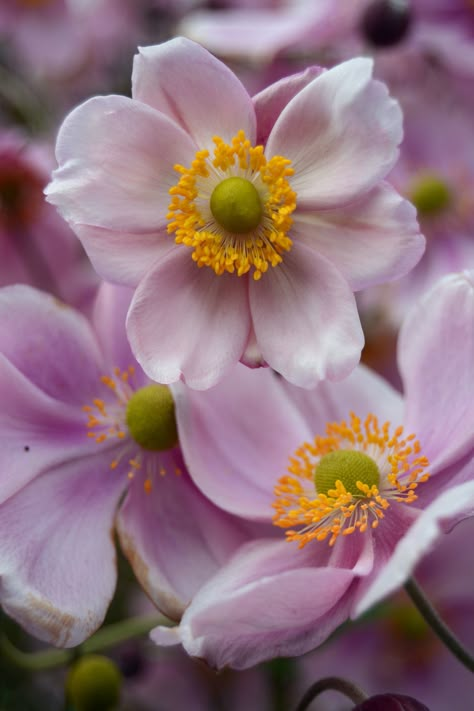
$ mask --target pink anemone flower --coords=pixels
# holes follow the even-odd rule
[[[95,316],[98,338],[85,317],[52,297],[26,286],[18,285],[0,290],[0,389],[2,404],[0,419],[0,600],[4,610],[35,636],[59,646],[77,646],[101,624],[114,591],[116,579],[114,528],[141,584],[160,610],[173,619],[179,619],[186,605],[199,587],[246,537],[234,519],[204,498],[189,478],[178,446],[172,394],[168,387],[151,384],[132,358],[123,328],[124,308],[131,297],[114,287],[104,287],[98,298]],[[174,565],[179,558],[184,568]]]
[[[353,292],[370,285],[398,278],[414,266],[425,248],[412,206],[382,180],[395,163],[402,134],[400,109],[383,84],[372,79],[372,61],[358,58],[327,71],[314,68],[276,83],[252,99],[234,74],[205,50],[189,40],[176,39],[161,45],[141,49],[134,63],[132,99],[119,96],[96,97],[75,109],[65,120],[57,141],[58,168],[46,193],[78,235],[98,272],[107,280],[136,288],[127,319],[127,333],[135,356],[149,377],[164,384],[183,379],[192,389],[211,388],[238,360],[252,367],[268,364],[294,384],[310,388],[322,379],[338,380],[349,374],[359,360],[363,339]]]
[[[399,361],[405,389],[404,399],[378,376],[361,366],[341,383],[322,383],[313,392],[293,387],[270,371],[251,371],[237,366],[232,378],[206,392],[176,400],[180,419],[183,453],[197,485],[215,504],[234,514],[267,522],[269,535],[245,543],[193,599],[177,628],[151,632],[157,643],[182,644],[191,655],[204,658],[215,667],[243,668],[277,656],[300,655],[319,645],[342,621],[355,617],[403,584],[423,555],[432,547],[439,536],[474,511],[474,272],[446,277],[418,304],[403,323],[399,343]]]

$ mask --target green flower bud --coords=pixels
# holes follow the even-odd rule
[[[122,677],[117,665],[110,659],[104,656],[91,654],[82,657],[70,668],[66,683],[66,691],[68,699],[76,711],[113,711],[117,708],[120,698],[120,692]]]

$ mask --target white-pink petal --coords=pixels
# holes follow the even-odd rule
[[[267,271],[259,281],[250,281],[250,305],[257,342],[265,361],[291,383],[308,388],[315,386],[321,379],[340,380],[348,375],[359,362],[363,341],[363,335],[353,294],[347,283],[336,268],[323,257],[301,244],[295,244],[290,252],[284,255],[283,263]]]
[[[156,232],[166,224],[166,213],[170,202],[169,189],[178,182],[179,176],[173,168],[176,163],[188,165],[195,156],[196,146],[188,134],[179,126],[163,114],[138,101],[121,96],[105,96],[91,99],[72,111],[63,123],[57,139],[56,154],[59,166],[53,173],[53,180],[46,190],[47,200],[56,205],[65,219],[72,223],[86,224],[127,232]]]
[[[295,211],[291,233],[294,240],[305,244],[320,253],[336,266],[354,291],[396,279],[404,275],[414,267],[424,253],[425,241],[419,230],[415,208],[389,185],[385,183],[376,187],[366,196],[351,205],[334,210],[326,210],[318,212],[306,211]]]
[[[183,379],[192,388],[205,389],[215,385],[231,366],[237,362],[245,349],[250,329],[250,319],[246,278],[237,278],[231,274],[216,276],[213,270],[206,267],[198,268],[192,259],[190,250],[182,247],[171,253],[150,271],[140,284],[134,295],[127,321],[127,331],[131,346],[137,360],[150,378],[161,383],[170,383]]]
[[[398,103],[390,97],[386,85],[372,79],[372,60],[362,58],[347,61],[323,73],[303,89],[290,101],[277,120],[269,137],[266,149],[267,156],[282,155],[291,159],[295,174],[291,179],[292,187],[297,192],[297,210],[312,210],[329,209],[342,206],[361,197],[385,177],[397,159],[398,147],[402,137],[402,115]]]
[[[149,47],[141,47],[135,57],[132,79],[132,98],[150,105],[170,118],[192,137],[199,149],[214,149],[213,136],[219,136],[226,142],[230,142],[239,130],[244,130],[251,143],[255,141],[255,115],[250,97],[238,78],[230,69],[199,45],[187,39],[180,37],[164,43]]]

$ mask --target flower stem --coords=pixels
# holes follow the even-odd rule
[[[405,590],[420,613],[426,622],[442,642],[463,665],[472,672],[474,672],[474,658],[453,633],[442,619],[426,597],[424,593],[415,580],[412,577],[405,585]]]
[[[109,625],[101,629],[81,645],[73,649],[49,649],[44,651],[27,653],[20,650],[4,635],[0,639],[0,655],[16,666],[32,671],[37,671],[67,665],[80,655],[98,652],[130,639],[144,635],[159,625],[172,625],[171,621],[161,615],[134,617],[133,618]]]
[[[359,704],[366,700],[368,697],[361,689],[351,682],[345,679],[338,677],[326,677],[316,682],[308,689],[298,705],[295,711],[306,711],[310,704],[318,695],[327,690],[334,690],[339,692],[347,697],[355,704]]]

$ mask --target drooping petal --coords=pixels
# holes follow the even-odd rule
[[[179,635],[183,645],[190,655],[203,658],[213,667],[220,668],[228,666],[241,670],[273,657],[301,654],[323,642],[331,632],[347,618],[350,597],[349,590],[354,577],[352,569],[327,566],[330,550],[328,546],[307,547],[301,551],[285,541],[258,540],[242,547],[233,557],[197,594],[183,615],[179,629],[173,636]],[[150,634],[159,645],[162,632],[159,628]],[[167,633],[167,644],[171,641]]]
[[[299,243],[285,256],[282,264],[268,270],[258,282],[250,281],[250,305],[256,337],[264,360],[290,382],[301,387],[312,387],[324,379],[339,380],[347,376],[358,363],[363,342],[363,335],[353,294],[346,282],[335,267],[323,257]]]
[[[132,566],[137,577],[149,596],[164,614],[178,620],[196,592],[218,569],[246,538],[237,521],[210,503],[190,480],[178,450],[167,453],[157,453],[149,456],[158,458],[157,467],[167,473],[153,477],[151,493],[145,493],[142,480],[137,476],[133,482],[118,517],[118,530],[122,547]]]
[[[253,101],[257,119],[257,144],[265,144],[277,119],[283,110],[292,98],[325,70],[322,67],[312,66],[299,73],[283,78],[267,87],[253,97]]]
[[[166,229],[155,232],[134,233],[82,224],[74,224],[73,228],[76,235],[81,241],[86,252],[99,275],[107,281],[135,288],[155,262],[164,257],[172,250],[176,248],[174,240],[167,234]]]
[[[2,405],[0,412],[0,502],[4,501],[41,473],[62,462],[74,457],[85,456],[92,448],[92,444],[86,436],[86,418],[84,413],[78,408],[51,398],[29,380],[7,360],[0,353],[0,398]]]
[[[301,241],[324,256],[339,269],[354,291],[399,278],[413,268],[423,254],[425,242],[419,231],[415,208],[385,182],[371,191],[366,197],[344,208],[319,212],[295,212],[291,233],[294,241]]]
[[[129,233],[142,232],[156,232],[166,224],[166,214],[170,199],[168,191],[177,182],[178,176],[173,167],[176,163],[188,164],[195,154],[197,148],[188,134],[167,117],[142,103],[120,96],[94,97],[77,108],[65,120],[58,135],[56,153],[59,166],[53,173],[53,181],[46,190],[47,199],[58,207],[64,218],[72,223],[86,224]],[[130,249],[134,250],[135,246],[131,241]]]
[[[212,136],[219,135],[227,144],[239,130],[244,130],[251,143],[255,140],[255,115],[250,97],[238,78],[230,69],[195,42],[181,37],[150,47],[141,47],[135,56],[132,79],[133,97],[165,114],[189,134],[200,149],[213,150]]]
[[[150,378],[161,383],[173,383],[181,378],[192,388],[205,389],[215,384],[232,365],[238,361],[244,350],[248,339],[250,324],[247,289],[247,280],[230,274],[217,275],[209,268],[198,269],[186,248],[174,251],[149,272],[136,291],[131,305],[127,322],[127,332],[135,357]]]
[[[92,313],[92,323],[103,352],[105,362],[112,367],[118,367],[122,370],[126,370],[131,365],[135,367],[136,363],[126,336],[125,321],[133,294],[131,289],[124,287],[120,287],[103,282],[98,289]],[[136,377],[140,374],[136,372],[134,382],[137,387],[140,383],[136,383]]]
[[[418,303],[409,314],[402,325],[398,346],[398,358],[406,395],[406,425],[415,431],[430,462],[430,471],[434,473],[472,452],[474,445],[474,272],[466,272],[446,277],[436,284]]]
[[[205,392],[193,392],[178,383],[173,389],[179,426],[180,443],[191,475],[199,488],[218,506],[239,516],[270,520],[274,512],[271,505],[274,499],[273,489],[279,479],[286,471],[289,458],[297,447],[312,434],[285,391],[282,380],[269,369],[250,369],[238,363],[221,382]]]
[[[425,510],[421,514],[396,546],[391,557],[381,569],[366,593],[359,601],[355,611],[356,616],[362,614],[373,605],[400,587],[406,582],[418,563],[433,547],[437,539],[452,525],[463,518],[474,515],[474,481],[469,481],[459,486],[450,488],[442,494]]]
[[[370,59],[360,58],[347,61],[323,73],[297,94],[282,112],[269,137],[266,150],[267,156],[282,155],[291,159],[295,174],[290,180],[296,193],[298,210],[328,209],[342,206],[360,197],[385,177],[396,160],[402,135],[402,116],[398,103],[389,97],[386,86],[372,79],[372,63]]]
[[[25,285],[14,285],[0,290],[0,352],[29,380],[51,397],[61,402],[82,406],[88,403],[92,397],[96,397],[104,369],[101,353],[94,335],[86,319],[79,313],[52,296]]]
[[[110,452],[92,457],[77,459],[43,474],[0,507],[0,600],[5,611],[36,637],[58,646],[71,647],[80,643],[94,632],[101,624],[114,591],[116,579],[115,552],[113,542],[113,520],[116,506],[124,486],[124,478],[109,470]]]

